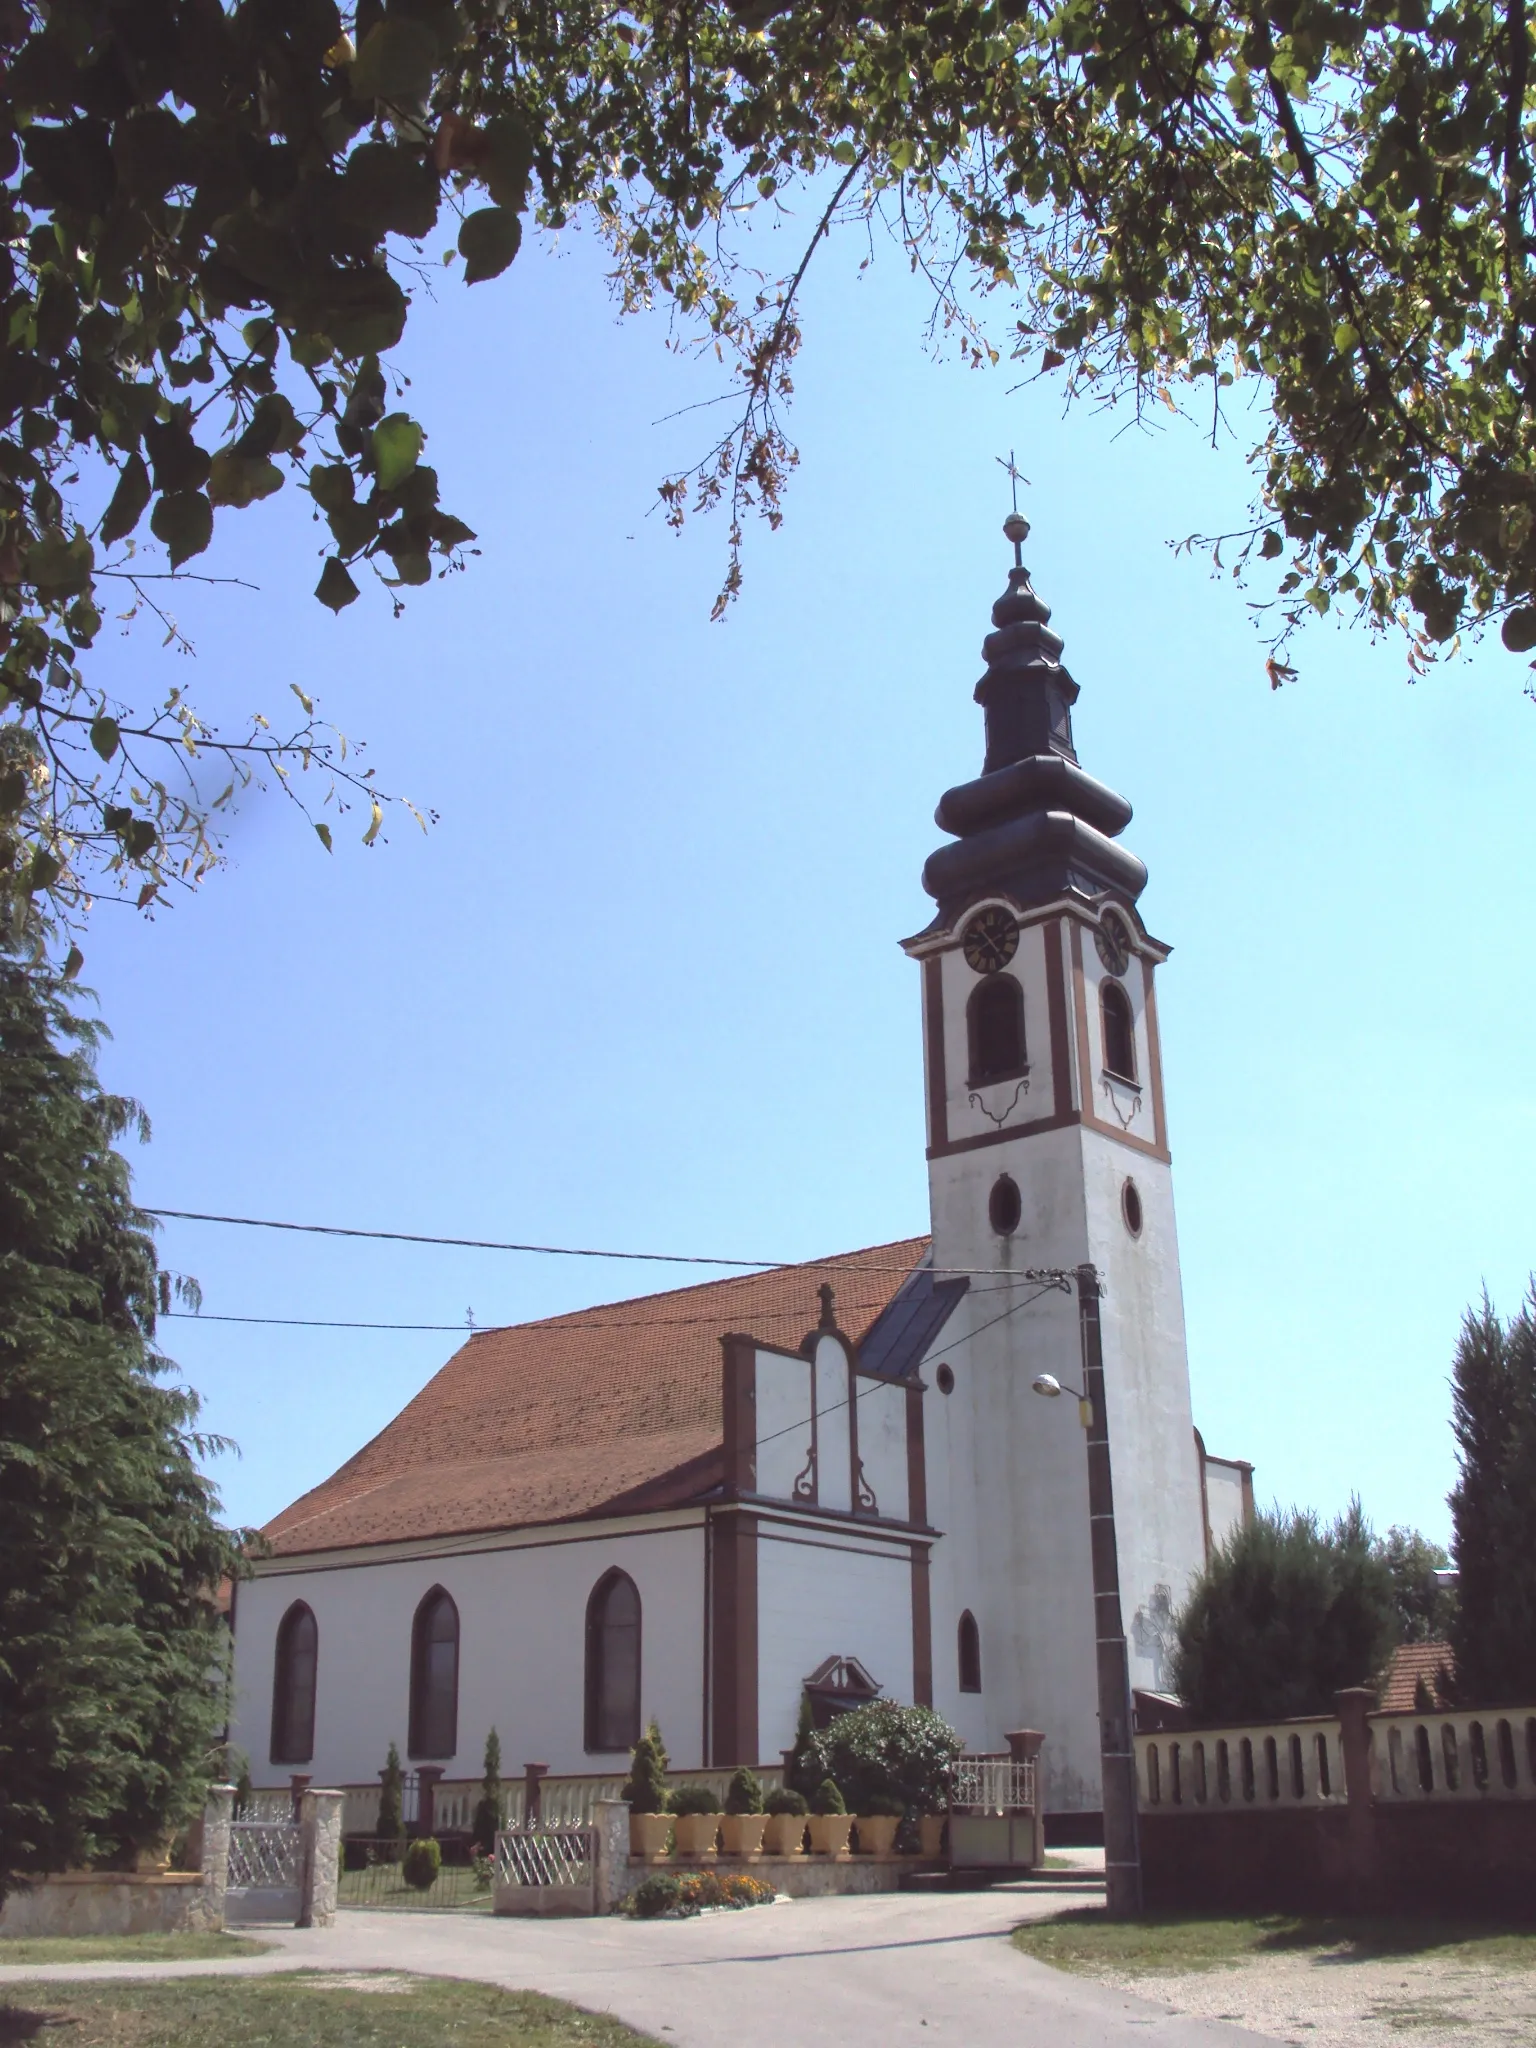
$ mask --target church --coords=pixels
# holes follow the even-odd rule
[[[1156,978],[1169,953],[1139,914],[1147,869],[1121,842],[1132,806],[1080,767],[1073,742],[1074,682],[1021,557],[1028,524],[1015,513],[1004,526],[1016,558],[984,644],[982,773],[943,795],[935,817],[948,838],[923,869],[933,918],[902,945],[917,967],[930,1200],[929,1235],[473,1335],[385,1430],[266,1527],[267,1549],[237,1593],[232,1737],[261,1787],[302,1769],[323,1785],[373,1784],[391,1741],[410,1765],[472,1780],[493,1724],[509,1764],[536,1757],[557,1774],[614,1774],[653,1715],[677,1769],[779,1763],[808,1689],[819,1717],[871,1696],[933,1705],[976,1752],[1003,1750],[1009,1729],[1044,1730],[1042,1804],[1057,1839],[1092,1839],[1101,1807],[1087,1464],[1077,1401],[1042,1398],[1040,1378],[1081,1389],[1080,1268],[1098,1291],[1121,1582],[1134,1686],[1162,1688],[1171,1617],[1212,1544],[1252,1511],[1252,1466],[1207,1456],[1192,1417],[1156,1003]]]

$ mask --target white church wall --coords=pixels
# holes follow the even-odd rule
[[[853,1391],[853,1376],[847,1354],[839,1340],[825,1334],[816,1341],[815,1395],[817,1412],[817,1504],[849,1512],[852,1506],[851,1442],[849,1404]]]
[[[584,1749],[585,1613],[590,1590],[609,1567],[619,1566],[634,1578],[642,1606],[642,1711],[658,1717],[676,1768],[693,1768],[702,1762],[704,1556],[702,1517],[671,1516],[655,1529],[636,1523],[586,1526],[571,1538],[536,1531],[536,1539],[481,1551],[292,1571],[266,1571],[239,1587],[236,1616],[236,1666],[231,1740],[249,1756],[256,1786],[285,1784],[291,1768],[305,1769],[319,1784],[372,1782],[394,1740],[407,1763],[410,1639],[415,1607],[432,1586],[444,1585],[460,1609],[458,1748],[454,1759],[433,1758],[452,1776],[478,1776],[487,1731],[496,1726],[509,1776],[531,1759],[560,1774],[600,1769],[622,1760],[590,1757]],[[273,1764],[269,1757],[274,1646],[280,1616],[299,1598],[315,1612],[319,1644],[314,1757],[303,1765]]]
[[[1210,1551],[1214,1552],[1247,1518],[1252,1468],[1244,1463],[1207,1455],[1204,1464],[1206,1523]]]
[[[956,1728],[970,1751],[990,1749],[985,1695],[959,1692],[958,1630],[961,1613],[971,1611],[981,1632],[983,1688],[993,1679],[993,1656],[1013,1618],[997,1613],[988,1622],[986,1594],[990,1575],[984,1570],[980,1549],[981,1514],[965,1475],[974,1472],[974,1390],[969,1383],[974,1370],[969,1345],[954,1342],[964,1334],[964,1319],[957,1313],[943,1334],[947,1341],[924,1369],[924,1437],[929,1523],[943,1534],[931,1551],[930,1594],[934,1707]],[[936,1371],[943,1363],[953,1375],[953,1390],[946,1396],[939,1388]],[[1006,1719],[1006,1706],[999,1704],[998,1715]]]
[[[910,1547],[902,1543],[879,1544],[823,1526],[786,1527],[764,1520],[758,1524],[759,1760],[772,1764],[793,1743],[803,1681],[831,1655],[854,1657],[880,1682],[885,1697],[909,1703],[913,1696],[911,1576]]]
[[[809,1467],[812,1438],[811,1363],[805,1359],[758,1347],[755,1356],[756,1475],[758,1492],[774,1499],[792,1500],[795,1479]]]
[[[858,1451],[865,1484],[875,1497],[875,1512],[887,1519],[907,1520],[909,1510],[909,1486],[905,1387],[860,1377],[856,1382]]]

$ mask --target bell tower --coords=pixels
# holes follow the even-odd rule
[[[951,839],[928,859],[922,881],[938,907],[930,925],[904,945],[921,969],[933,1268],[968,1277],[967,1292],[924,1376],[945,1365],[926,1407],[932,1520],[947,1533],[936,1554],[933,1605],[935,1704],[952,1715],[971,1746],[998,1749],[1010,1727],[1044,1729],[1047,1810],[1090,1812],[1100,1804],[1087,1461],[1075,1402],[1043,1400],[1031,1385],[1043,1373],[1076,1390],[1084,1381],[1076,1294],[1038,1277],[1091,1265],[1097,1273],[1121,1583],[1134,1686],[1165,1683],[1166,1618],[1204,1559],[1204,1519],[1192,1416],[1155,994],[1156,975],[1171,950],[1148,931],[1138,907],[1148,872],[1120,841],[1132,807],[1079,765],[1071,722],[1079,688],[1061,662],[1063,645],[1022,561],[1029,524],[1015,512],[1004,524],[1016,558],[993,614],[975,699],[984,709],[986,749],[981,775],[943,794],[935,818]],[[968,1621],[980,1629],[981,1685],[945,1685],[948,1633]]]

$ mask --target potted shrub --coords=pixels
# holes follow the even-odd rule
[[[943,1813],[924,1813],[919,1816],[920,1855],[924,1861],[938,1861],[942,1855],[944,1832],[947,1816]]]
[[[714,1853],[718,1831],[724,1817],[719,1809],[716,1794],[707,1786],[685,1784],[674,1789],[669,1795],[668,1804],[674,1823],[676,1852],[679,1856],[697,1858]]]
[[[632,1753],[632,1771],[621,1795],[630,1807],[630,1854],[652,1863],[665,1856],[672,1825],[667,1809],[666,1756],[658,1727],[654,1719]]]
[[[809,1822],[811,1850],[815,1853],[844,1858],[848,1855],[853,1819],[848,1813],[841,1791],[832,1779],[823,1780],[816,1793]]]
[[[904,1815],[905,1809],[901,1800],[892,1796],[876,1794],[862,1804],[857,1820],[858,1844],[860,1853],[887,1858],[894,1853],[896,1831]]]
[[[794,1856],[803,1851],[808,1803],[804,1795],[789,1787],[770,1793],[764,1803],[767,1820],[765,1847],[768,1854],[776,1856]]]
[[[768,1818],[764,1806],[764,1790],[755,1772],[744,1766],[736,1770],[728,1787],[725,1800],[725,1816],[721,1824],[723,1848],[728,1855],[755,1858],[761,1851]]]

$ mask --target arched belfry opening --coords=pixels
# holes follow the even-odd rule
[[[1023,988],[1011,973],[999,972],[982,981],[972,993],[967,1008],[969,1063],[969,1084],[974,1087],[1017,1078],[1026,1072],[1026,1050]]]

